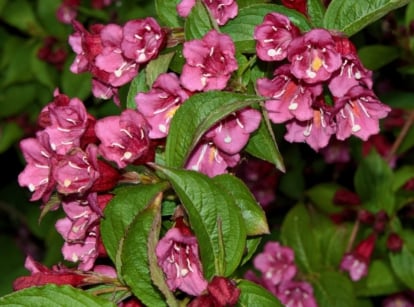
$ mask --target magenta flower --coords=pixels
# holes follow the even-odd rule
[[[189,96],[188,92],[181,87],[178,76],[173,73],[164,73],[158,77],[152,86],[151,90],[147,93],[138,93],[135,98],[138,110],[144,115],[151,127],[149,133],[149,137],[152,139],[163,138],[167,136],[171,120],[177,109]]]
[[[303,80],[307,83],[311,83],[313,84],[322,81],[328,80],[335,71],[341,67],[342,63],[341,55],[335,50],[335,42],[331,35],[327,30],[321,29],[314,29],[292,40],[288,48],[287,58],[291,63],[291,71],[293,75],[299,79]]]
[[[92,82],[92,90],[93,96],[102,99],[106,100],[111,98],[112,96],[114,100],[114,101],[116,105],[120,106],[120,101],[118,95],[118,88],[114,87],[99,80],[93,77]]]
[[[55,166],[56,160],[55,154],[50,146],[49,137],[47,133],[43,131],[41,131],[36,134],[36,138],[31,138],[23,139],[20,143],[20,149],[27,163],[23,171],[19,174],[18,178],[19,186],[26,187],[33,193],[30,201],[35,201],[42,198],[45,203],[48,200],[55,186],[55,181],[52,176],[53,168]]]
[[[313,292],[313,288],[309,283],[305,282],[291,281],[286,281],[278,286],[276,296],[284,306],[295,307],[316,307],[318,306],[314,297]]]
[[[279,13],[269,13],[264,18],[262,23],[255,27],[254,34],[254,38],[256,41],[256,51],[259,58],[265,61],[279,61],[285,59],[287,55],[287,50],[289,45],[293,38],[299,36],[300,30],[290,22],[289,18]]]
[[[276,69],[274,73],[275,77],[271,80],[263,78],[257,80],[257,91],[263,96],[271,98],[273,99],[267,100],[266,99],[265,108],[268,112],[270,120],[275,123],[281,123],[294,118],[300,121],[309,120],[313,118],[314,113],[311,107],[314,100],[322,91],[322,86],[319,84],[310,86],[296,79],[291,73],[289,64],[286,64]]]
[[[186,17],[190,14],[191,10],[195,5],[196,1],[194,0],[181,0],[181,1],[176,7],[178,15],[182,17]]]
[[[250,108],[246,108],[230,115],[213,127],[206,135],[207,138],[212,140],[216,147],[227,154],[232,155],[239,153],[249,140],[250,134],[256,130],[259,127],[261,119],[261,115],[259,111]]]
[[[267,242],[264,248],[264,251],[256,256],[253,261],[255,268],[262,272],[264,279],[269,281],[274,286],[285,283],[293,278],[296,274],[297,270],[296,266],[294,262],[294,253],[292,249],[288,247],[281,246],[278,242]]]
[[[336,135],[339,140],[343,140],[347,138],[352,134],[366,141],[370,136],[379,132],[379,119],[386,117],[391,110],[391,108],[386,105],[381,103],[372,91],[361,86],[352,87],[345,96],[338,99],[335,103],[335,105],[339,110],[336,116],[337,130]]]
[[[80,0],[64,0],[58,7],[56,11],[56,17],[59,22],[66,24],[71,24],[72,21],[76,19],[78,7],[80,4]]]
[[[162,269],[166,277],[166,281],[169,288],[173,291],[179,289],[190,295],[199,296],[207,287],[207,282],[203,276],[201,263],[199,258],[197,238],[193,235],[191,231],[184,223],[181,219],[177,219],[175,227],[171,228],[157,244],[155,252],[158,260],[158,264]]]
[[[51,148],[58,154],[63,155],[67,153],[71,148],[80,146],[80,140],[87,127],[88,121],[88,113],[82,101],[77,98],[68,99],[70,98],[62,93],[61,95],[57,89],[54,94],[54,100],[44,108],[39,116],[40,120],[40,125],[44,126],[49,138]]]
[[[155,19],[151,17],[141,19],[131,20],[126,23],[123,28],[123,37],[121,46],[124,56],[138,63],[145,63],[156,57],[164,44],[166,34],[161,28]]]
[[[96,146],[92,144],[89,144],[85,151],[77,147],[74,148],[65,155],[63,156],[59,156],[57,163],[53,170],[53,177],[57,184],[57,191],[62,194],[66,195],[71,194],[82,194],[92,187],[96,180],[97,181],[100,176],[98,169],[98,163],[97,158],[98,150]]]
[[[285,139],[289,142],[305,142],[312,148],[316,151],[327,146],[331,137],[335,132],[336,128],[329,118],[326,118],[328,114],[321,108],[318,110],[314,109],[313,114],[314,112],[313,119],[306,121],[300,122],[302,121],[292,120],[286,124],[287,132],[285,135]]]
[[[186,60],[181,76],[181,81],[184,87],[192,91],[197,91],[220,90],[225,88],[232,72],[236,70],[238,66],[235,57],[235,46],[229,35],[221,34],[214,30],[210,30],[201,40],[193,40],[184,43],[183,54]]]
[[[202,142],[196,146],[189,158],[186,164],[185,168],[203,173],[210,177],[213,177],[220,174],[226,173],[228,167],[234,167],[239,162],[240,158],[240,154],[229,155],[225,153],[220,150],[211,142]]]
[[[216,21],[218,25],[223,25],[227,23],[231,19],[237,16],[238,12],[238,6],[236,0],[203,0],[204,4],[206,5],[213,17]],[[177,6],[177,11],[179,16],[183,17],[187,17],[191,11],[195,4],[195,0],[182,0]]]
[[[101,143],[99,147],[100,152],[105,159],[115,162],[119,168],[123,168],[132,163],[139,158],[147,153],[149,149],[148,125],[144,117],[138,112],[134,110],[128,109],[123,111],[120,116],[109,116],[97,121],[95,127],[95,132]]]

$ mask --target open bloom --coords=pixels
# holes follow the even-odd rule
[[[197,91],[220,90],[225,88],[232,72],[236,70],[238,66],[235,57],[235,46],[229,35],[219,33],[215,30],[211,30],[202,39],[189,41],[184,43],[183,54],[186,60],[181,75],[181,81],[184,87],[191,91]]]
[[[295,307],[316,307],[318,306],[314,297],[313,292],[313,288],[309,283],[305,282],[292,281],[288,281],[281,284],[277,289],[276,295],[281,302],[284,306]]]
[[[216,21],[218,25],[223,25],[227,23],[227,21],[237,16],[238,12],[238,6],[236,0],[203,0],[203,1]],[[195,4],[195,0],[183,0],[177,5],[177,10],[178,14],[182,17],[187,17]]]
[[[179,289],[190,295],[197,296],[201,294],[207,287],[207,282],[203,276],[201,263],[199,258],[197,238],[193,235],[191,231],[184,223],[181,219],[177,219],[175,227],[171,228],[158,243],[155,251],[158,261],[159,266],[161,267],[165,274],[168,287],[173,291]]]

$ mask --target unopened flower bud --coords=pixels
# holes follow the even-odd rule
[[[388,236],[386,244],[387,248],[392,252],[400,252],[402,248],[404,243],[401,237],[396,233],[390,233]]]

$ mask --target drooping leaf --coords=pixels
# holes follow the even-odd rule
[[[200,254],[203,261],[203,273],[207,280],[215,275],[222,276],[227,276],[231,275],[240,263],[244,251],[246,239],[246,230],[240,209],[236,205],[232,196],[227,193],[210,178],[200,173],[191,171],[157,167],[168,178],[181,201],[188,215],[191,228],[194,232],[199,242]]]
[[[146,208],[158,193],[166,189],[168,185],[165,181],[164,183],[149,185],[125,186],[116,190],[114,198],[109,203],[106,207],[104,213],[104,218],[101,222],[101,233],[103,242],[109,256],[114,262],[118,270],[122,265],[117,256],[120,250],[119,251],[120,244],[124,238],[130,224],[139,213]]]
[[[68,286],[59,286],[52,284],[40,287],[30,287],[10,294],[0,298],[0,305],[12,307],[19,306],[35,306],[50,307],[54,306],[69,307],[77,306],[82,307],[115,307],[116,305],[108,301],[90,294],[84,291]]]
[[[158,233],[161,226],[161,200],[156,198],[149,206],[136,215],[129,227],[125,235],[123,244],[121,248],[121,256],[122,264],[120,273],[123,279],[137,297],[147,306],[166,306],[165,299],[157,287],[153,284],[151,279],[149,254],[156,252],[148,249],[150,239],[153,240],[155,236],[153,233]]]
[[[391,11],[408,4],[409,0],[367,0],[363,1],[345,0],[332,0],[327,9],[324,18],[324,27],[333,30],[337,30],[344,33],[348,36],[351,36],[370,24],[379,19]]]
[[[187,17],[184,24],[184,31],[186,40],[200,39],[208,32],[213,28],[210,19],[209,13],[204,5],[200,1],[196,1],[196,3]]]
[[[241,291],[239,299],[236,306],[239,307],[264,306],[281,307],[283,306],[275,296],[265,289],[259,285],[255,283],[245,280],[241,280],[237,286]]]
[[[300,269],[305,273],[317,272],[320,270],[322,262],[322,257],[319,243],[316,239],[313,230],[313,226],[308,212],[304,205],[298,204],[288,212],[284,220],[281,229],[281,238],[283,243],[293,249],[295,253],[295,261]]]
[[[192,150],[205,132],[216,123],[233,112],[258,102],[264,98],[251,95],[244,95],[230,92],[210,91],[191,96],[176,112],[171,122],[169,133],[166,144],[166,165],[173,167],[183,167]]]

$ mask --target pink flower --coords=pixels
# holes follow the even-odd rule
[[[353,251],[344,255],[341,261],[340,267],[342,271],[347,271],[350,277],[353,281],[357,281],[368,274],[368,268],[373,251],[374,250],[377,237],[375,233],[373,233],[365,239],[361,241]]]
[[[102,99],[106,100],[111,98],[112,96],[114,100],[114,101],[116,105],[120,106],[120,101],[118,95],[118,88],[114,87],[99,80],[100,79],[93,78],[92,81],[92,90],[93,96]]]
[[[339,141],[335,139],[331,139],[327,147],[322,148],[320,152],[323,156],[325,162],[329,164],[346,163],[350,161],[351,160],[350,153],[349,145],[347,142]]]
[[[211,142],[200,142],[193,151],[188,160],[185,167],[188,169],[200,172],[210,177],[213,177],[220,174],[226,173],[228,167],[233,167],[239,162],[240,158],[240,154],[229,155],[225,153],[220,150]]]
[[[217,148],[227,154],[232,155],[239,153],[247,143],[251,133],[255,131],[259,127],[261,119],[261,115],[259,111],[250,108],[246,108],[228,116],[211,129],[206,135],[206,137],[212,140]]]
[[[398,294],[393,294],[389,296],[382,301],[382,307],[414,307],[414,299],[410,293],[396,293]]]
[[[131,20],[126,23],[123,28],[123,37],[121,46],[124,56],[138,63],[145,63],[156,57],[163,46],[166,34],[161,28],[155,19],[151,17],[141,19]]]
[[[255,27],[254,34],[254,38],[256,41],[256,51],[259,58],[265,61],[279,61],[285,59],[287,55],[287,50],[289,45],[293,38],[299,36],[300,30],[290,22],[289,18],[279,13],[269,13],[264,18],[263,23],[262,23]]]
[[[318,306],[314,297],[313,292],[313,288],[309,283],[305,282],[291,281],[286,281],[278,286],[276,296],[281,302],[284,306],[295,307],[316,307]]]
[[[296,79],[291,73],[289,64],[286,64],[276,69],[274,73],[275,77],[271,80],[263,78],[257,80],[257,91],[263,96],[273,98],[269,100],[266,100],[265,107],[268,112],[270,120],[275,123],[282,123],[288,120],[295,118],[300,121],[311,120],[315,114],[311,107],[314,100],[322,91],[322,86],[319,84],[312,86],[310,86]]]
[[[171,120],[176,111],[179,107],[189,96],[188,92],[181,87],[178,76],[173,73],[164,73],[159,76],[154,83],[151,90],[147,93],[138,93],[135,98],[138,110],[144,115],[151,127],[149,133],[149,137],[152,139],[163,138],[167,136]]]
[[[335,103],[335,105],[339,110],[336,116],[337,128],[336,136],[339,140],[343,140],[347,138],[352,134],[357,136],[363,140],[367,140],[368,137],[379,132],[379,119],[384,118],[391,110],[391,108],[381,103],[372,91],[361,86],[353,86],[345,96],[338,99]]]
[[[158,264],[162,269],[166,277],[168,287],[173,291],[179,289],[190,295],[197,296],[201,294],[207,287],[207,282],[203,276],[201,263],[199,258],[197,238],[193,235],[191,231],[181,219],[177,219],[175,227],[171,228],[158,243],[155,252],[158,260]]]
[[[134,110],[128,109],[123,111],[120,116],[109,116],[97,121],[95,127],[95,132],[101,143],[99,147],[100,152],[104,158],[117,164],[119,168],[123,168],[132,163],[139,158],[147,153],[149,149],[148,125],[144,117],[138,112]]]
[[[341,67],[342,61],[341,55],[335,50],[335,42],[330,33],[324,29],[313,29],[305,34],[292,40],[288,48],[288,53],[287,57],[291,64],[291,71],[294,76],[305,81],[307,83],[313,84],[322,81],[328,80],[335,71]]]
[[[52,176],[54,165],[55,167],[56,159],[55,154],[50,146],[49,137],[47,133],[43,131],[41,131],[36,134],[36,138],[31,138],[23,139],[20,143],[20,149],[27,163],[23,171],[19,174],[18,179],[19,185],[23,187],[26,186],[33,194],[30,201],[35,201],[42,198],[45,203],[48,200],[55,186],[55,181]]]
[[[191,10],[195,5],[196,1],[194,0],[181,0],[181,2],[176,7],[178,15],[182,17],[186,17],[190,14]]]
[[[184,43],[183,54],[186,60],[181,76],[181,81],[184,87],[192,91],[197,91],[220,90],[225,88],[232,72],[236,70],[238,66],[235,57],[235,46],[230,36],[218,33],[216,30],[211,30],[200,40],[193,40]]]
[[[297,270],[296,266],[294,262],[294,253],[292,249],[288,247],[281,246],[278,242],[267,242],[264,248],[264,251],[256,256],[253,261],[255,268],[262,272],[264,280],[266,280],[271,284],[275,286],[281,284],[285,283],[293,278],[296,274]]]
[[[236,0],[203,0],[204,4],[206,5],[213,17],[216,21],[218,25],[223,25],[227,23],[231,19],[237,16],[238,12],[238,6]],[[195,4],[195,0],[182,0],[177,6],[177,11],[179,16],[183,17],[187,17]]]
[[[97,158],[98,150],[96,146],[92,144],[89,144],[85,151],[77,147],[74,148],[65,155],[63,156],[59,156],[58,161],[53,171],[53,177],[57,184],[57,191],[62,194],[66,195],[71,194],[82,194],[92,187],[95,182],[100,176],[98,169],[98,163]]]
[[[76,19],[78,6],[80,5],[80,0],[64,0],[59,6],[56,11],[56,16],[57,20],[65,24],[71,24],[72,21]]]

